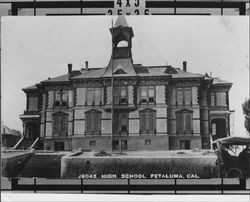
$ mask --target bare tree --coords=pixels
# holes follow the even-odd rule
[[[242,105],[243,111],[244,116],[245,114],[245,126],[246,130],[250,133],[250,99],[246,100]]]

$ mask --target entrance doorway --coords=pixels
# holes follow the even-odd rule
[[[114,140],[113,143],[113,150],[127,150],[127,140]]]
[[[222,138],[227,136],[226,133],[226,123],[225,119],[219,118],[217,119],[213,119],[211,125],[211,129],[212,139],[213,141],[219,138]]]
[[[30,122],[32,123],[27,123],[26,128],[26,138],[30,139],[31,140],[36,140],[39,136],[39,131],[38,124],[36,123]]]

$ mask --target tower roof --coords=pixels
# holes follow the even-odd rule
[[[118,17],[115,23],[114,27],[120,27],[118,26],[128,27],[128,26],[125,16],[121,15],[119,16]]]

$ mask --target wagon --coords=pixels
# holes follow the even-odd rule
[[[213,144],[213,148],[218,158],[216,164],[219,168],[219,173],[220,177],[237,178],[248,178],[250,175],[250,137],[224,137],[226,138],[221,138],[214,141]]]

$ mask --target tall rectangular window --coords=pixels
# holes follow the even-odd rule
[[[85,113],[85,124],[86,134],[89,135],[100,135],[101,133],[101,112],[96,110],[91,110],[86,112]]]
[[[179,88],[177,90],[177,104],[179,105],[183,105],[183,90]]]
[[[141,102],[142,104],[147,102],[147,88],[145,87],[141,87]]]
[[[122,114],[121,117],[121,132],[124,133],[125,132],[126,134],[127,130],[127,124],[128,126],[127,121],[128,121],[127,118],[128,120],[127,114]]]
[[[139,100],[141,104],[147,104],[147,103],[151,104],[155,102],[155,87],[153,86],[142,86],[138,89],[140,90],[139,99],[141,100]]]
[[[154,103],[155,101],[155,88],[153,86],[149,86],[151,87],[148,87],[148,97],[149,103]]]
[[[95,105],[100,105],[101,101],[101,88],[95,88],[94,96],[95,94],[94,99]]]
[[[216,135],[216,123],[212,123],[212,134],[213,136]]]
[[[123,86],[120,88],[121,93],[121,97],[120,100],[121,104],[126,104],[127,100],[127,87]]]
[[[68,102],[68,92],[67,91],[63,91],[62,94],[62,106],[67,106]]]
[[[188,134],[193,133],[193,112],[188,110],[183,110],[176,112],[176,133],[179,134]]]
[[[94,101],[94,88],[88,88],[87,91],[87,105],[93,105]]]
[[[68,114],[62,113],[63,112],[59,112],[55,114],[54,113],[52,122],[53,130],[53,137],[62,137],[67,135],[68,129]]]
[[[185,105],[190,105],[191,103],[191,89],[189,88],[185,88],[184,91],[184,101]]]
[[[128,99],[127,92],[127,86],[120,86],[118,87],[114,87],[114,104],[118,105],[123,104],[127,104]]]
[[[215,106],[215,93],[211,93],[211,106]]]
[[[126,113],[116,113],[114,114],[113,123],[113,131],[115,134],[113,135],[127,134],[128,132],[128,114]]]
[[[156,131],[156,112],[154,110],[148,109],[144,109],[146,110],[143,110],[139,112],[140,116],[140,133],[147,133],[145,134],[151,133],[155,133]]]
[[[60,106],[61,96],[60,91],[56,91],[55,94],[55,106],[59,107]]]
[[[191,105],[192,103],[192,99],[191,88],[177,88],[177,105]]]
[[[87,88],[87,94],[86,96],[87,98],[86,101],[87,99],[86,104],[89,105],[101,105],[102,103],[102,88]]]
[[[67,107],[68,105],[68,91],[55,91],[55,95],[54,106],[57,107]]]

